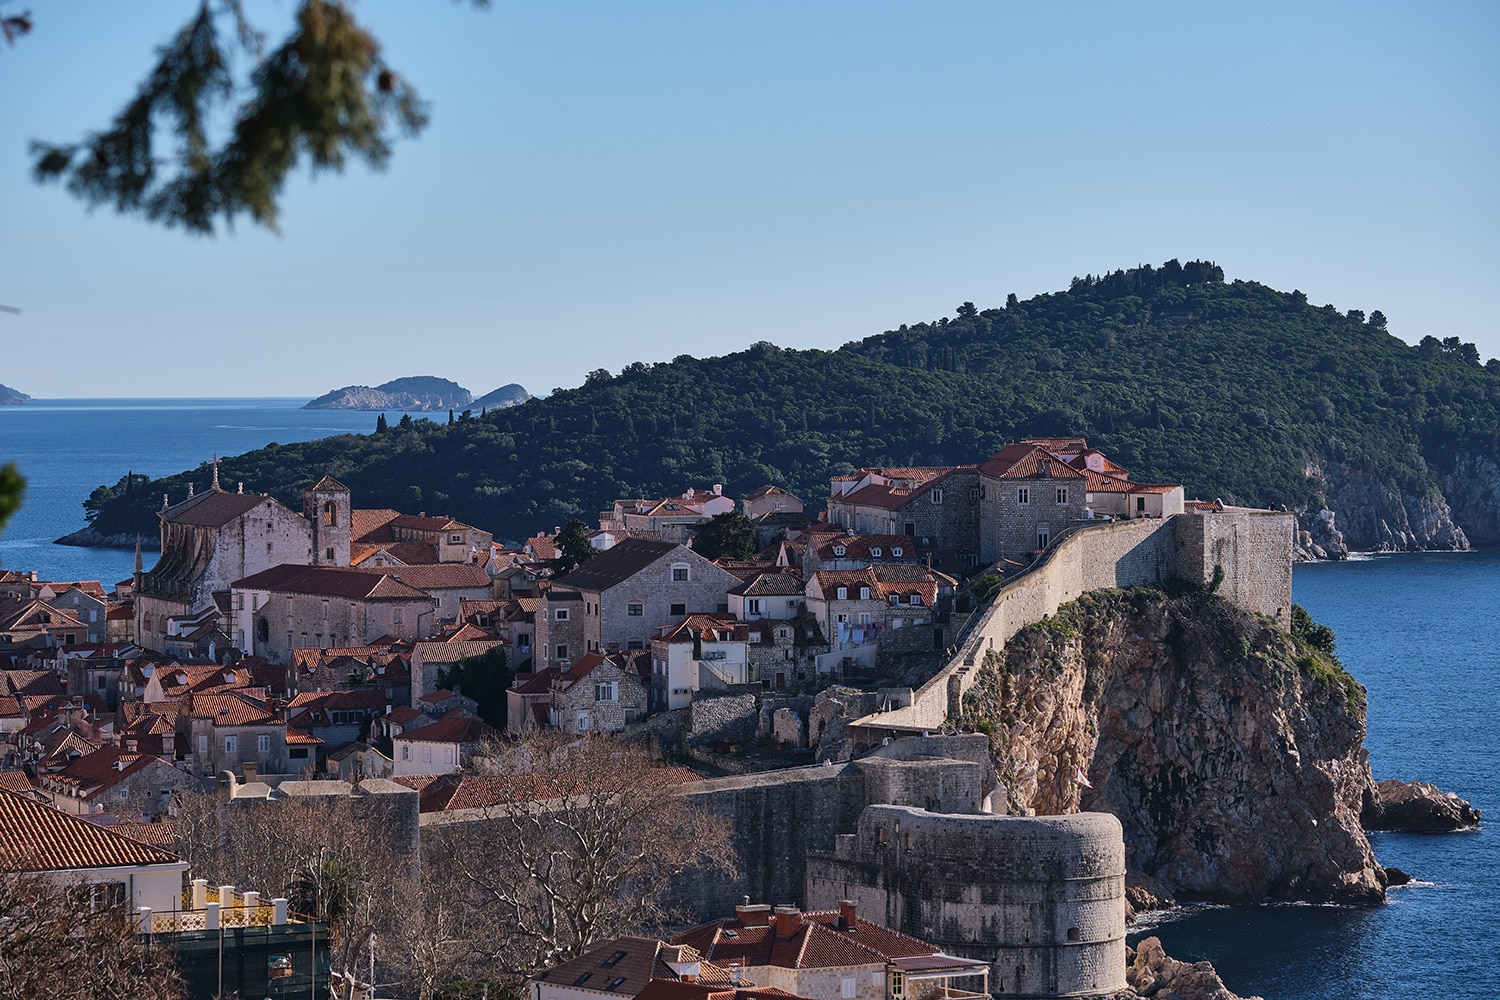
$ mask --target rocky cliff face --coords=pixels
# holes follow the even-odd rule
[[[1464,533],[1472,544],[1484,546],[1500,545],[1500,467],[1493,456],[1459,453],[1449,469],[1439,475],[1439,483],[1456,520],[1463,525]]]
[[[1422,493],[1398,489],[1345,462],[1324,460],[1309,464],[1304,470],[1319,492],[1323,501],[1298,508],[1297,558],[1343,558],[1350,551],[1392,552],[1469,549],[1470,541],[1441,490]],[[1454,485],[1464,485],[1473,500],[1464,513],[1475,515],[1472,522],[1464,516],[1463,523],[1483,523],[1486,516],[1500,529],[1500,472],[1489,462],[1494,475],[1489,494],[1453,476]]]
[[[1299,645],[1274,625],[1203,592],[1171,597],[1157,590],[1137,589],[1088,594],[1052,618],[1019,632],[1003,651],[991,651],[964,703],[964,724],[989,733],[997,767],[1008,789],[1011,812],[1055,815],[1081,809],[1110,811],[1123,823],[1130,878],[1155,896],[1245,902],[1265,899],[1367,901],[1383,899],[1385,879],[1360,825],[1360,808],[1372,784],[1364,750],[1363,689],[1337,666]]]
[[[4,385],[0,385],[0,405],[6,405],[23,404],[31,401],[32,397],[20,391]]]

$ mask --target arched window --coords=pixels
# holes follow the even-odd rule
[[[256,639],[260,642],[265,642],[269,641],[269,625],[268,620],[264,617],[260,617],[256,623]]]
[[[334,502],[328,501],[323,505],[324,524],[327,526],[337,526],[337,507]]]

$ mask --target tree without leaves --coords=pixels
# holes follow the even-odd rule
[[[0,1000],[33,1000],[39,996],[61,1000],[114,1000],[123,996],[150,1000],[182,1000],[187,994],[172,952],[139,936],[139,920],[124,903],[100,908],[74,902],[67,888],[48,876],[8,870],[25,865],[5,864],[0,872]]]
[[[356,22],[348,5],[340,0],[304,0],[296,11],[293,31],[276,50],[261,58],[262,36],[248,25],[239,0],[228,0],[216,9],[204,0],[197,13],[160,52],[157,65],[109,127],[75,143],[33,142],[34,174],[39,181],[64,180],[67,190],[91,206],[109,205],[120,213],[138,213],[155,222],[201,234],[213,234],[217,220],[229,225],[241,215],[276,231],[279,195],[289,172],[305,157],[314,173],[341,170],[352,156],[378,169],[387,164],[396,132],[415,135],[427,124],[427,113],[416,92],[382,61],[379,42]],[[235,46],[257,57],[246,100],[234,107],[237,86],[230,69]],[[216,146],[209,134],[212,118],[233,105],[235,121],[226,140]],[[176,138],[171,157],[162,157],[155,148],[155,137],[166,129]],[[218,23],[225,17],[233,21],[235,44],[226,45]],[[175,171],[164,175],[164,162],[174,163]]]
[[[527,737],[519,743],[493,746],[479,756],[495,804],[481,810],[487,821],[425,828],[423,835],[448,838],[443,856],[467,884],[471,904],[497,934],[487,958],[498,969],[515,976],[567,961],[603,938],[679,920],[665,898],[673,880],[691,871],[715,868],[734,874],[735,864],[727,823],[692,807],[670,784],[652,778],[653,762],[646,750],[601,736],[580,736],[551,732]]]

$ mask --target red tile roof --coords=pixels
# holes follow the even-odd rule
[[[481,720],[475,717],[449,714],[451,715],[420,728],[406,730],[397,738],[417,741],[447,743],[468,743],[477,742],[487,737],[498,738],[500,734]]]
[[[273,726],[281,723],[263,701],[238,692],[221,694],[193,694],[187,712],[190,717],[209,719],[216,726]]]
[[[164,864],[180,862],[177,855],[87,822],[25,796],[0,790],[0,866],[13,870],[44,871]]]

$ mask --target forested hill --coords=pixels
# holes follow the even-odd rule
[[[452,423],[404,420],[382,432],[263,449],[224,460],[220,478],[300,507],[300,489],[326,472],[350,485],[357,505],[449,514],[514,539],[579,517],[590,523],[614,497],[664,495],[719,482],[735,497],[766,482],[787,487],[816,507],[826,494],[828,476],[864,465],[974,463],[1020,435],[1080,434],[1130,468],[1138,481],[1183,481],[1190,495],[1256,505],[1323,505],[1307,469],[1321,464],[1373,473],[1374,481],[1411,496],[1437,496],[1443,470],[1477,455],[1492,464],[1500,453],[1500,362],[1482,366],[1473,345],[1427,337],[1415,348],[1386,331],[1384,316],[1310,305],[1303,294],[1224,278],[1213,263],[1166,264],[1074,280],[1069,290],[981,310],[965,302],[955,317],[902,327],[832,351],[781,349],[765,341],[724,357],[632,364],[617,375],[597,370],[580,387]],[[204,489],[211,474],[206,466],[168,479],[100,489],[86,506],[100,535],[154,535],[163,492],[182,500],[190,481]]]

